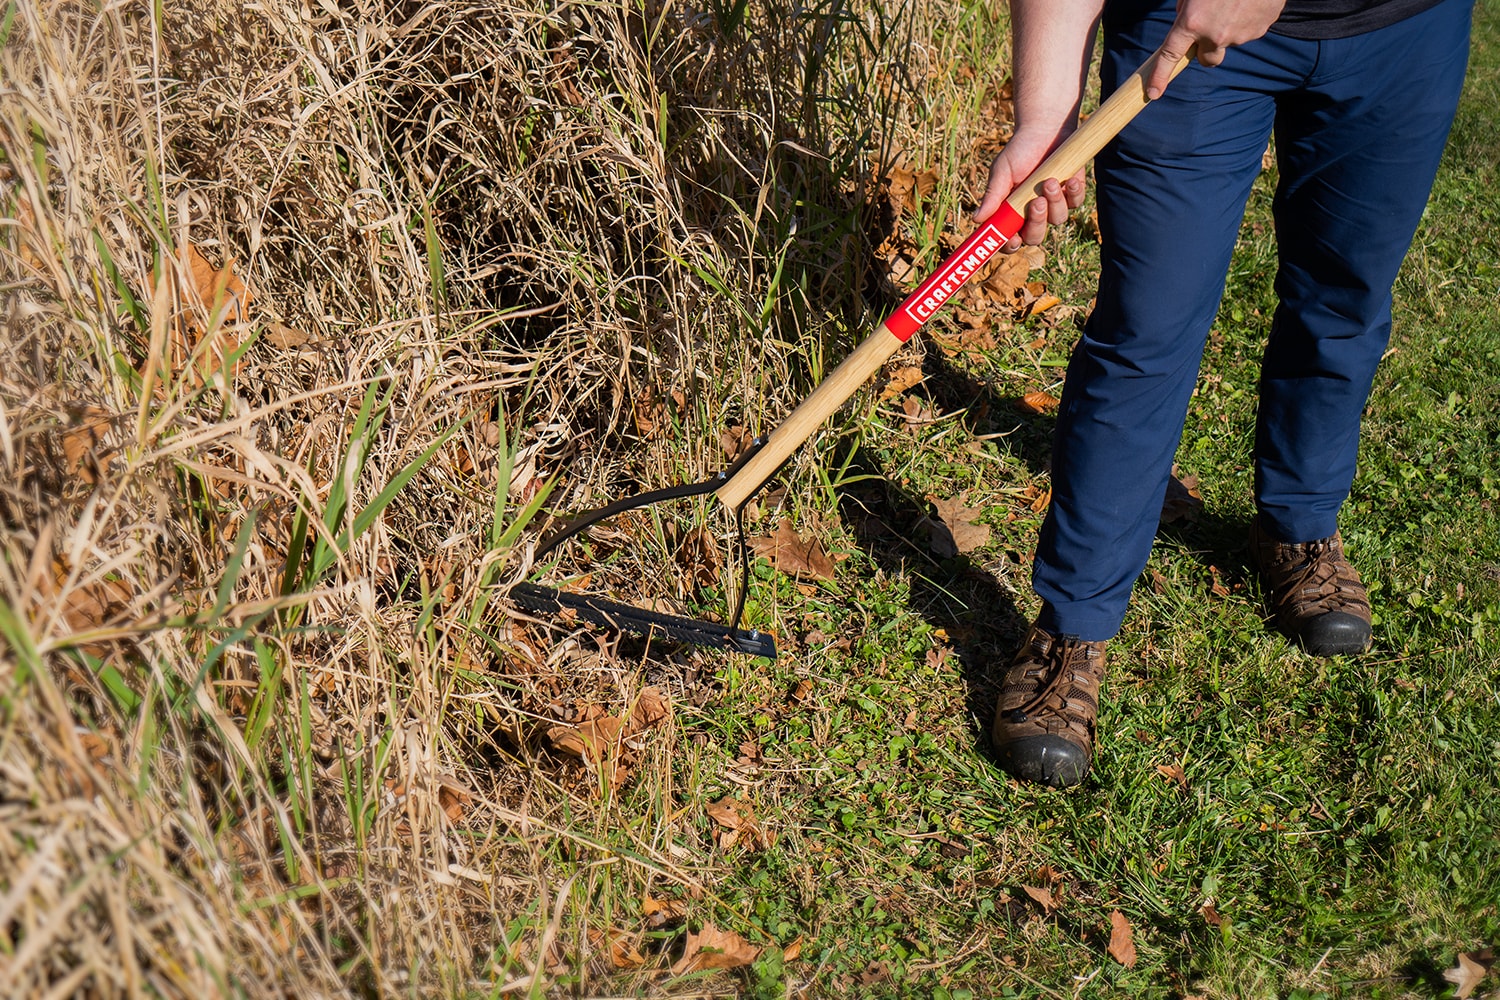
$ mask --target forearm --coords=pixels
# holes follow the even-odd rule
[[[1017,129],[1054,135],[1071,130],[1076,121],[1092,52],[1092,43],[1104,0],[1012,0],[1014,105]]]

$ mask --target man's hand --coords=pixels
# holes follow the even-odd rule
[[[985,196],[973,217],[982,222],[995,212],[1009,195],[1076,126],[1071,125],[1048,140],[1020,129],[992,163]],[[1023,225],[1018,235],[1005,246],[1006,252],[1014,252],[1023,244],[1035,245],[1042,242],[1048,226],[1065,222],[1071,209],[1080,207],[1084,201],[1085,185],[1084,171],[1080,170],[1076,175],[1061,182],[1049,178],[1042,186],[1042,196],[1031,200],[1026,206]]]
[[[1147,83],[1147,94],[1153,100],[1160,97],[1169,82],[1171,70],[1196,43],[1198,61],[1205,66],[1217,66],[1222,62],[1228,47],[1257,39],[1264,35],[1281,13],[1285,0],[1178,0],[1176,19],[1161,48],[1162,56]]]

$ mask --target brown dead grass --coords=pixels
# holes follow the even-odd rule
[[[627,488],[700,476],[721,463],[720,434],[729,425],[762,429],[859,335],[867,254],[853,235],[865,146],[903,114],[903,66],[876,61],[870,4],[823,17],[771,2],[733,32],[697,6],[516,3],[165,5],[20,1],[0,63],[0,273],[5,325],[0,372],[0,980],[13,995],[314,995],[548,988],[558,977],[669,992],[671,956],[638,953],[636,900],[699,893],[707,877],[675,822],[678,723],[670,712],[633,727],[648,680],[689,701],[702,661],[658,664],[509,618],[494,591],[527,569],[524,549],[490,546],[495,491],[510,494],[509,516],[555,477],[554,509],[580,509]],[[287,586],[285,570],[298,512],[320,522],[338,488],[353,496],[335,535],[405,467],[456,426],[412,481],[319,578]],[[639,596],[682,596],[647,541],[594,583]],[[625,823],[607,790],[627,778],[650,790],[655,812]],[[390,401],[362,441],[351,440],[370,386]],[[916,132],[917,156],[942,137]]]

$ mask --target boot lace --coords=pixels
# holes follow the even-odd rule
[[[1056,696],[1059,710],[1067,712],[1069,698],[1088,694],[1070,687],[1065,694],[1059,693],[1064,681],[1073,682],[1073,675],[1078,668],[1089,669],[1091,648],[1080,640],[1060,636],[1054,640],[1044,655],[1038,658],[1038,667],[1044,672],[1042,684],[1025,702],[1011,712],[1023,719],[1048,704]],[[1034,676],[1038,672],[1034,670],[1027,673]],[[1075,667],[1074,660],[1081,661]]]

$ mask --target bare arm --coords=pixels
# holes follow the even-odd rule
[[[992,164],[985,196],[975,216],[986,219],[1046,155],[1076,129],[1079,108],[1092,53],[1092,41],[1104,0],[1012,0],[1014,100],[1016,127],[1013,137]],[[1065,222],[1069,209],[1081,205],[1084,192],[1083,171],[1061,184],[1050,181],[1043,188],[1044,196],[1029,203],[1021,233],[1013,245],[1041,242],[1048,224]]]
[[[986,219],[1043,158],[1076,128],[1078,110],[1090,61],[1093,38],[1104,0],[1012,0],[1016,130],[1011,140],[992,164],[985,196],[974,217]],[[1176,20],[1161,48],[1164,54],[1146,88],[1152,100],[1162,95],[1169,80],[1170,68],[1196,44],[1198,62],[1211,67],[1223,61],[1227,48],[1262,37],[1279,16],[1286,0],[1178,0]],[[1064,223],[1070,210],[1083,204],[1085,178],[1082,171],[1060,184],[1050,180],[1043,185],[1043,195],[1028,204],[1021,232],[1007,249],[1041,242],[1049,225]]]

